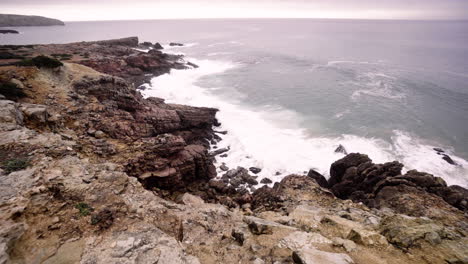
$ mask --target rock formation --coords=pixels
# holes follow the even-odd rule
[[[157,75],[168,71],[187,69],[182,57],[156,52],[141,52],[134,49],[140,45],[134,37],[119,40],[52,45],[0,47],[13,55],[1,61],[0,74],[0,171],[0,263],[267,263],[468,263],[467,243],[466,190],[456,186],[447,187],[443,180],[428,174],[412,171],[401,176],[401,163],[374,164],[366,155],[351,154],[333,164],[329,181],[312,169],[308,175],[289,175],[272,187],[260,187],[255,175],[259,168],[224,168],[222,175],[217,175],[213,162],[217,154],[209,150],[210,141],[217,140],[213,126],[219,125],[215,116],[218,109],[168,104],[161,98],[143,99],[136,88],[146,80],[145,74]],[[63,65],[56,64],[52,67],[18,66],[19,54],[29,56],[60,54]],[[273,183],[267,177],[261,183]]]

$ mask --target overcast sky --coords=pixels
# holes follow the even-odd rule
[[[66,21],[137,19],[193,18],[263,18],[268,17],[291,18],[349,18],[372,19],[468,19],[468,0],[0,0],[0,13],[39,15],[57,18]]]

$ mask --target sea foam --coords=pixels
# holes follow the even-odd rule
[[[225,163],[229,168],[244,167],[260,167],[259,180],[266,177],[278,182],[285,176],[292,173],[304,174],[310,169],[314,169],[328,177],[330,165],[335,161],[342,158],[345,154],[333,152],[340,143],[350,152],[366,153],[376,163],[398,160],[405,164],[404,170],[415,169],[428,172],[442,177],[450,184],[468,186],[468,182],[466,178],[468,165],[466,161],[448,152],[459,165],[455,166],[449,164],[436,154],[432,145],[426,144],[416,137],[402,131],[395,131],[391,142],[375,138],[367,138],[354,135],[342,135],[338,137],[323,137],[319,135],[311,135],[310,131],[300,126],[301,116],[293,111],[275,105],[257,107],[247,106],[242,101],[216,95],[212,92],[223,87],[203,87],[199,84],[200,78],[210,76],[214,78],[220,78],[228,71],[242,65],[226,61],[188,59],[201,67],[196,69],[186,70],[175,70],[170,73],[152,79],[151,86],[143,92],[144,97],[155,96],[165,98],[167,102],[217,108],[221,110],[216,116],[222,124],[217,130],[225,130],[229,132],[225,135],[220,135],[223,140],[217,144],[218,148],[230,147],[227,157],[217,157],[218,172],[221,176],[220,164]]]

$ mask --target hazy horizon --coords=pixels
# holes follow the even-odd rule
[[[254,0],[250,1],[206,0],[136,0],[132,1],[124,0],[83,0],[78,3],[71,3],[65,0],[3,0],[0,5],[2,13],[9,14],[36,15],[50,17],[70,22],[79,21],[145,20],[170,19],[218,19],[251,18],[260,19],[264,18],[331,19],[364,19],[387,20],[464,20],[468,19],[468,1],[460,0],[382,0],[378,1],[366,0],[288,0]]]

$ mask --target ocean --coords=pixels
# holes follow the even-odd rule
[[[61,43],[138,36],[141,41],[161,42],[166,48],[166,52],[184,54],[187,60],[200,65],[198,69],[174,71],[154,79],[143,95],[161,97],[170,102],[219,108],[218,117],[222,125],[218,130],[228,131],[216,148],[229,147],[228,157],[217,157],[217,165],[224,163],[232,169],[238,166],[263,168],[259,178],[267,177],[276,181],[291,173],[303,173],[312,168],[327,176],[331,163],[345,155],[334,151],[340,144],[349,152],[366,153],[375,163],[398,160],[405,164],[405,170],[415,169],[428,172],[445,179],[449,184],[468,185],[468,21],[386,21],[364,20],[267,19],[113,21],[103,22],[70,22],[65,26],[11,28],[21,31],[20,35],[0,35],[0,44],[22,44]],[[457,165],[449,164],[432,148],[442,148]],[[168,47],[169,42],[183,42],[185,47]]]

